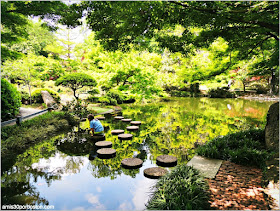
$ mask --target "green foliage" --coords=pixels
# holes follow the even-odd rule
[[[1,78],[1,120],[3,121],[11,119],[16,116],[19,112],[19,108],[21,105],[21,97],[20,92],[17,91],[16,87],[15,87],[5,79]]]
[[[50,89],[44,88],[40,88],[42,89],[37,89],[33,91],[31,95],[32,101],[32,102],[37,103],[44,103],[42,96],[41,91],[48,91],[50,95],[54,98],[54,99],[58,104],[60,101],[60,97],[58,93]]]
[[[76,92],[79,88],[80,89],[85,86],[96,86],[97,84],[96,80],[89,75],[82,73],[73,73],[69,74],[59,78],[55,83],[56,86],[62,85],[63,86],[68,87],[72,89],[74,93],[74,97],[77,99],[78,99],[78,95],[77,97]]]
[[[229,91],[227,87],[219,87],[215,89],[211,89],[208,91],[208,95],[211,97],[209,98],[235,98],[235,94]]]
[[[197,150],[197,153],[200,155],[212,158],[220,159],[224,160],[228,160],[238,164],[247,165],[252,165],[260,167],[265,167],[265,161],[272,155],[265,148],[265,139],[264,130],[256,129],[251,130],[243,131],[224,136],[218,137],[208,142],[204,146],[200,146]]]
[[[156,184],[153,188],[154,189],[153,194],[151,198],[146,205],[148,210],[206,210],[210,209],[208,201],[209,196],[207,183],[197,170],[192,167],[184,165],[179,165],[174,168],[171,172],[160,178]]]
[[[108,99],[112,99],[116,100],[117,104],[119,104],[123,103],[125,97],[124,96],[120,91],[114,90],[110,90],[110,91],[106,93],[105,97]]]
[[[63,105],[62,110],[63,111],[69,114],[77,116],[81,119],[81,118],[85,118],[89,113],[88,108],[87,110],[88,103],[84,102],[79,99],[77,100],[72,100],[71,102],[67,102],[66,105]]]

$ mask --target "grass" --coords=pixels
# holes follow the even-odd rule
[[[89,112],[90,111],[94,111],[92,112],[96,114],[106,112],[112,109],[110,108],[104,108],[96,106],[94,105],[96,104],[89,104],[88,107]]]
[[[197,150],[198,155],[207,156],[205,157],[227,160],[238,164],[255,166],[261,168],[265,168],[265,162],[272,156],[274,152],[268,151],[265,146],[265,134],[263,129],[253,129],[251,130],[243,131],[215,138],[204,145],[199,147]]]
[[[205,210],[209,209],[208,196],[208,187],[207,183],[197,170],[192,167],[184,165],[180,165],[175,167],[171,172],[160,178],[156,184],[153,188],[153,194],[151,198],[146,205],[146,208],[150,210]]]
[[[66,114],[62,112],[49,112],[42,115],[33,118],[33,119],[22,122],[21,126],[16,125],[8,126],[1,128],[1,158],[2,170],[6,169],[13,165],[18,154],[22,153],[31,146],[35,144],[45,140],[63,131],[71,128],[75,123],[75,119],[70,115]]]

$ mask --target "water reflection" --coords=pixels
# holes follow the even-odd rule
[[[116,157],[109,159],[101,159],[97,157],[94,141],[90,140],[86,130],[89,126],[88,121],[82,123],[80,132],[75,128],[67,133],[33,146],[24,153],[18,156],[16,164],[7,171],[2,172],[2,204],[23,204],[54,205],[55,209],[76,210],[96,210],[100,209],[123,210],[145,209],[145,203],[148,199],[150,188],[156,181],[143,177],[144,169],[156,166],[156,157],[163,154],[169,154],[177,157],[179,163],[187,163],[195,153],[194,145],[197,141],[204,142],[221,135],[255,127],[263,127],[266,114],[271,102],[260,102],[236,99],[217,99],[199,98],[179,99],[175,98],[171,101],[144,105],[131,105],[123,106],[122,114],[115,114],[143,122],[138,131],[127,131],[126,127],[131,124],[114,119],[112,115],[106,115],[106,120],[101,120],[106,128],[106,140],[112,142],[112,148],[117,149]],[[130,157],[136,157],[145,161],[140,169],[125,169],[121,167],[121,160]],[[122,129],[133,135],[133,139],[122,141],[109,132],[114,129]]]

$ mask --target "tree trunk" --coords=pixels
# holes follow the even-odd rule
[[[243,87],[243,91],[245,94],[246,90],[246,85],[244,81],[242,81]]]
[[[276,79],[275,70],[272,70],[271,72],[270,87],[270,92],[269,90],[270,94],[275,94],[276,92],[275,88],[276,90]]]
[[[76,99],[77,100],[78,100],[78,96],[76,96],[76,90],[74,88],[73,93],[74,91],[74,96]]]
[[[30,105],[32,105],[31,91],[31,86],[28,82],[29,94]]]

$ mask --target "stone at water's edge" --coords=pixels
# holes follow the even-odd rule
[[[99,116],[101,117],[96,117],[96,119],[100,120],[104,120],[106,118],[103,116]]]
[[[165,175],[168,171],[166,169],[159,167],[150,167],[152,168],[148,168],[144,170],[144,176],[145,176],[152,179],[157,179]]]
[[[267,123],[265,129],[265,139],[266,147],[269,149],[274,149],[278,151],[279,149],[279,102],[276,103],[271,105],[268,112],[267,117]]]
[[[140,168],[142,166],[143,162],[141,159],[137,158],[125,158],[127,159],[123,159],[121,163],[124,168],[130,168],[128,169],[136,168]]]

